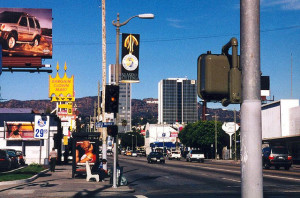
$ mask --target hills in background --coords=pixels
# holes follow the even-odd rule
[[[139,99],[132,99],[132,125],[135,125],[139,123],[143,120],[152,123],[156,123],[158,115],[158,105],[153,103],[146,103],[146,99],[141,100]],[[0,102],[0,108],[30,108],[37,112],[41,112],[42,113],[46,112],[50,112],[55,109],[56,103],[49,100],[30,100],[26,101],[12,100]],[[76,104],[79,112],[79,116],[84,118],[94,115],[94,106],[97,101],[97,96],[92,96],[90,97],[76,98],[75,104]],[[232,122],[234,118],[233,111],[228,110],[216,109],[207,108],[206,114],[210,114],[206,116],[207,120],[214,120],[214,115],[217,115],[217,120],[221,121]],[[202,105],[198,102],[198,117],[200,121],[202,112]],[[239,112],[237,112],[237,121],[239,124]]]

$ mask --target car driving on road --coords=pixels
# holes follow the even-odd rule
[[[165,161],[163,154],[160,152],[151,152],[147,157],[148,164],[149,163],[154,163],[152,162],[159,163],[163,163],[164,165]]]
[[[280,167],[284,167],[287,170],[289,170],[292,164],[292,156],[290,156],[286,147],[282,146],[273,146],[264,148],[263,147],[262,154],[263,168],[268,169],[273,166],[276,168],[274,169],[280,169]]]
[[[9,49],[13,49],[17,43],[26,43],[30,44],[34,46],[38,46],[40,42],[41,34],[42,33],[39,21],[33,16],[30,15],[24,12],[5,11],[0,13],[0,38],[5,48]]]

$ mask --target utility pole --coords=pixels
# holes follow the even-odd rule
[[[214,115],[215,119],[215,160],[217,160],[217,115],[215,111],[215,117]]]
[[[105,122],[105,95],[106,77],[106,21],[105,4],[105,0],[102,0],[102,122]],[[103,159],[107,159],[107,128],[103,127],[105,128],[102,128],[102,157]],[[107,163],[103,164],[103,169],[106,170],[107,170]]]
[[[241,0],[240,11],[240,25],[241,29],[240,33],[241,43],[241,50],[240,61],[242,69],[242,98],[243,100],[241,106],[241,192],[242,198],[263,198],[263,188],[262,165],[262,159],[261,154],[262,150],[262,136],[261,115],[260,80],[261,76],[260,63],[260,0]]]

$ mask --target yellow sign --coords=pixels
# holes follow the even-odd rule
[[[58,108],[68,108],[66,109],[71,108],[74,106],[71,104],[60,104],[59,103]]]
[[[74,77],[72,74],[71,78],[68,78],[66,74],[66,68],[67,70],[66,63],[65,64],[65,72],[63,78],[60,78],[58,71],[54,79],[50,74],[49,77],[49,98],[53,99],[50,101],[75,101],[74,90]],[[58,62],[57,65],[57,72],[59,68]]]
[[[63,139],[63,143],[64,145],[68,145],[68,136],[64,136]]]

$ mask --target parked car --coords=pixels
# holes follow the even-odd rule
[[[290,156],[286,147],[282,146],[271,146],[273,147],[269,147],[263,148],[262,153],[262,160],[263,166],[265,169],[269,169],[272,166],[276,167],[274,168],[276,169],[280,169],[280,167],[284,167],[287,170],[289,170],[292,164],[292,156]]]
[[[163,154],[160,152],[150,152],[150,153],[147,157],[148,164],[149,163],[154,163],[152,162],[159,163],[163,163],[164,165],[165,161]]]
[[[204,155],[202,151],[198,150],[190,150],[186,157],[186,161],[192,162],[193,161],[198,161],[203,163],[204,161]]]
[[[0,169],[3,170],[10,170],[11,168],[11,160],[9,156],[5,150],[0,150]]]
[[[1,149],[4,150],[6,152],[9,157],[11,161],[11,168],[18,168],[19,166],[18,158],[17,157],[16,150],[12,149]]]
[[[22,152],[23,151],[16,151],[16,153],[18,160],[19,164],[23,166],[25,165],[25,157]]]
[[[0,14],[0,38],[1,38],[5,48],[12,49],[15,47],[16,43],[28,43],[34,46],[38,46],[40,42],[41,37],[41,33],[42,33],[39,21],[33,16],[30,15],[24,12],[19,12],[5,11],[1,13]]]

